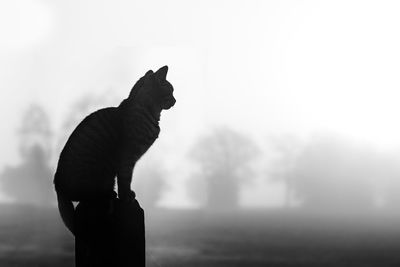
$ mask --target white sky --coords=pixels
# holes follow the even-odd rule
[[[183,168],[184,153],[196,136],[211,127],[222,123],[249,134],[263,145],[269,135],[283,132],[306,136],[312,132],[329,130],[367,141],[385,149],[400,145],[400,124],[396,122],[400,111],[399,99],[400,78],[400,2],[396,1],[193,1],[71,1],[7,0],[0,2],[0,103],[1,109],[0,170],[7,164],[13,164],[18,158],[15,131],[25,107],[32,102],[39,102],[50,112],[56,132],[71,103],[88,92],[104,92],[111,87],[118,96],[125,97],[134,82],[150,68],[155,69],[166,64],[170,67],[169,79],[175,86],[177,105],[162,117],[162,134],[157,148],[168,154],[171,163],[170,171],[177,174],[173,184],[173,191],[165,196],[164,202],[171,205],[184,202],[183,182],[188,171]],[[283,191],[280,185],[256,186],[243,189],[243,204],[278,203]]]

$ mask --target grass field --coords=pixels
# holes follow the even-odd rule
[[[148,212],[146,216],[147,252],[147,266],[234,266],[305,266],[309,267],[318,266],[364,266],[400,266],[400,220],[393,216],[370,214],[346,216],[319,216],[296,212],[255,210],[221,215],[195,211],[178,211],[160,210],[156,212]],[[74,266],[74,251],[73,238],[64,228],[55,209],[42,209],[24,206],[12,206],[2,205],[0,209],[0,267],[24,266]]]

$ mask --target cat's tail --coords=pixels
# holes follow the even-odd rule
[[[57,194],[58,206],[61,217],[63,221],[66,226],[71,232],[74,236],[75,234],[75,229],[74,216],[75,210],[74,206],[72,202],[69,198],[64,197],[62,194],[58,193]]]

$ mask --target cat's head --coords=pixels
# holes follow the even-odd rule
[[[136,83],[131,92],[129,98],[133,98],[140,103],[144,105],[150,106],[155,109],[166,110],[172,107],[176,102],[176,101],[173,95],[174,88],[167,80],[166,78],[168,70],[168,66],[164,66],[154,73],[151,69]]]

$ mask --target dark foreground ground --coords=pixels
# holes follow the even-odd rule
[[[296,212],[270,211],[249,211],[232,214],[219,215],[196,211],[176,211],[160,210],[156,212],[147,212],[146,218],[147,236],[147,266],[186,266],[190,267],[203,266],[234,266],[294,266],[298,267],[361,266],[400,266],[400,221],[397,217],[379,214],[370,214],[346,216],[319,216]],[[0,209],[0,267],[74,266],[73,238],[64,228],[55,209],[42,209],[30,207],[2,205]]]

